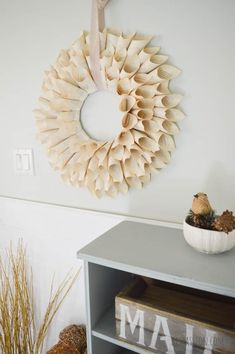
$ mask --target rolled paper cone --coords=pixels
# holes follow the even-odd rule
[[[126,132],[121,132],[115,140],[113,144],[113,148],[114,147],[118,145],[121,145],[129,147],[134,143],[134,139],[131,133],[129,132],[131,131],[124,131]]]
[[[139,109],[153,109],[154,105],[154,100],[152,99],[141,99],[137,101],[136,102],[136,103],[134,107],[134,108]]]
[[[109,172],[114,182],[122,182],[123,180],[123,173],[120,162],[119,161],[115,161],[117,162],[113,164],[109,167]]]
[[[128,55],[130,55],[139,54],[142,49],[150,42],[153,37],[151,36],[144,36],[140,34],[136,34],[131,41],[128,50]]]
[[[82,68],[88,71],[89,69],[88,62],[87,64],[86,58],[83,52],[79,53],[71,57],[71,61],[75,66],[77,69],[81,69]]]
[[[173,135],[177,134],[179,131],[179,130],[178,126],[174,123],[164,119],[160,118],[154,118],[154,121],[160,126],[160,130],[168,134]]]
[[[98,166],[104,165],[103,164],[104,162],[110,149],[111,145],[111,143],[109,142],[104,145],[103,146],[103,147],[96,151],[96,156],[98,159]]]
[[[170,93],[169,88],[169,81],[163,81],[163,82],[155,84],[156,90],[158,95],[159,94],[168,94]]]
[[[142,123],[144,127],[144,131],[148,134],[150,135],[158,132],[159,130],[159,126],[157,122],[156,122],[152,119],[150,120],[143,120]]]
[[[152,161],[151,166],[157,169],[163,169],[161,168],[165,167],[165,163],[158,157],[153,157]]]
[[[106,68],[111,66],[112,64],[114,53],[114,48],[112,47],[106,49],[102,52],[100,61],[101,65],[102,68]]]
[[[141,120],[138,120],[138,121],[134,128],[137,130],[144,131],[145,131],[143,123],[145,121]]]
[[[107,191],[107,193],[110,197],[115,198],[117,196],[118,192],[117,188],[115,184],[112,184]]]
[[[97,90],[96,87],[96,86],[90,74],[87,70],[80,68],[82,69],[78,69],[77,74],[77,82],[80,88],[87,92],[89,94],[94,92]]]
[[[63,111],[71,111],[80,110],[81,107],[83,102],[82,101],[67,99],[59,98],[57,98],[49,102],[49,106],[54,110],[58,112]]]
[[[138,165],[138,161],[137,160],[133,158],[128,158],[130,159],[126,159],[124,164],[125,164],[126,171],[127,169],[133,177],[133,175],[139,176],[138,177],[143,175],[144,174],[144,170]]]
[[[154,157],[156,153],[155,151],[154,153],[150,151],[145,150],[147,151],[143,151],[143,153],[142,153],[148,167],[149,164],[151,164],[153,156]],[[145,168],[146,170],[146,166],[145,164]]]
[[[109,155],[110,153],[110,156],[114,159],[118,160],[122,160],[122,159],[124,152],[124,147],[121,145],[120,145],[116,146],[117,147],[111,149]]]
[[[132,89],[130,81],[128,78],[124,78],[126,79],[119,80],[117,83],[116,91],[118,95],[128,95]]]
[[[122,33],[119,29],[113,28],[109,28],[111,29],[107,29],[106,46],[106,48],[112,47],[116,47],[120,36],[122,35]]]
[[[60,52],[58,57],[57,60],[58,63],[63,66],[68,66],[70,61],[70,58],[68,50],[66,50],[62,49]]]
[[[163,108],[155,107],[154,110],[154,115],[157,117],[164,118],[170,121],[174,122],[178,122],[184,119],[185,116],[183,112],[178,109],[173,108],[169,109],[167,108]]]
[[[149,99],[153,98],[156,93],[156,89],[155,85],[145,85],[138,87],[134,92],[133,90],[133,95],[137,97],[138,98],[143,99],[141,98]]]
[[[131,129],[137,124],[138,120],[136,116],[132,114],[128,113],[126,113],[123,118],[122,121],[122,125],[124,129],[129,130]]]
[[[143,186],[147,185],[151,180],[151,174],[149,173],[145,173],[145,175],[140,177],[140,180],[143,184]]]
[[[161,159],[165,164],[168,164],[170,162],[170,158],[171,156],[169,152],[167,151],[159,150],[161,151],[156,152],[155,155],[156,157]]]
[[[87,44],[86,47],[85,45],[82,52],[84,56],[88,67],[90,72],[91,72],[91,68],[90,53],[90,48]]]
[[[157,82],[168,81],[176,77],[180,74],[181,71],[175,67],[174,67],[170,65],[163,64],[156,69],[152,71],[149,75],[149,80],[157,80]]]
[[[133,131],[133,135],[136,143],[142,148],[149,151],[154,152],[160,150],[158,143],[154,140],[139,132],[135,131]]]
[[[59,64],[57,62],[54,66],[55,69],[58,75],[58,78],[66,81],[67,82],[71,83],[72,84],[76,84],[76,83],[68,69],[70,67],[63,67]]]
[[[95,155],[92,157],[91,158],[89,162],[88,160],[88,164],[87,168],[92,171],[95,172],[97,172],[99,164],[99,160],[97,156]]]
[[[103,179],[99,176],[98,176],[95,181],[95,189],[96,193],[98,191],[102,193],[100,194],[99,192],[99,197],[101,197],[104,191],[103,188],[104,190],[104,183]]]
[[[120,80],[114,79],[112,80],[106,80],[106,84],[107,90],[112,91],[110,92],[115,92],[117,89],[117,85],[119,81]]]
[[[120,36],[119,37],[117,42],[116,49],[118,51],[125,49],[127,49],[128,48],[131,41],[135,35],[135,33],[127,35],[123,34]]]
[[[60,121],[59,123],[57,119],[45,119],[41,120],[38,120],[36,121],[36,125],[37,129],[41,132],[51,130],[59,129],[60,127]],[[71,122],[69,123],[73,123],[75,122]]]
[[[182,95],[176,94],[170,94],[168,95],[163,95],[155,96],[154,98],[155,106],[159,107],[163,107],[170,108],[174,107],[178,105],[182,99]]]
[[[147,83],[148,77],[148,75],[146,74],[142,74],[138,73],[136,74],[132,77],[130,81],[131,83],[132,88],[135,89]]]
[[[139,72],[142,73],[148,73],[155,69],[166,61],[167,61],[168,57],[163,55],[154,55],[150,57],[140,66]]]
[[[61,142],[55,146],[51,147],[50,151],[56,151],[57,153],[61,153],[67,149],[69,147],[67,146],[72,146],[78,143],[79,142],[77,137],[78,136],[74,135],[72,136],[71,136],[67,139],[66,140]]]
[[[78,87],[71,84],[63,80],[58,79],[54,79],[53,83],[54,85],[54,90],[60,94],[63,98],[75,100],[80,100],[82,101],[86,99],[87,97],[87,92]]]
[[[115,184],[118,191],[123,194],[127,194],[128,190],[128,186],[127,183],[123,180],[122,182],[117,184],[117,185]]]
[[[138,119],[143,120],[148,120],[152,119],[153,115],[153,111],[150,109],[142,109],[138,110],[133,110],[130,112],[138,117]]]
[[[79,119],[80,111],[72,111],[68,112],[57,112],[57,120],[60,121],[70,121],[77,120]]]
[[[133,55],[127,57],[122,69],[122,70],[120,73],[120,78],[122,79],[128,77],[126,78],[130,78],[138,71],[140,64],[139,58],[137,55]]]
[[[111,81],[115,79],[117,80],[119,79],[120,73],[117,67],[113,66],[109,67],[111,68],[107,68],[106,73],[106,79],[110,80]]]
[[[49,90],[45,90],[45,88],[42,93],[41,99],[42,98],[43,98],[48,101],[54,101],[52,100],[57,99],[61,97],[59,94],[54,91]]]
[[[142,184],[139,178],[137,177],[127,177],[126,180],[128,185],[133,188],[140,189],[142,188]]]
[[[140,63],[142,64],[146,61],[152,56],[156,54],[160,49],[160,47],[147,47],[143,49],[142,49],[140,53],[139,52]]]
[[[130,158],[131,154],[129,149],[126,147],[124,147],[124,151],[122,159],[124,161],[129,158]],[[136,145],[134,143],[134,140],[132,145]]]
[[[161,150],[166,151],[170,151],[170,152],[175,150],[175,144],[174,140],[170,135],[166,134],[165,135],[164,133],[159,136],[159,145]]]
[[[120,71],[122,68],[126,59],[127,52],[125,48],[123,49],[119,49],[119,51],[116,51],[113,57],[113,66],[117,68]]]
[[[74,41],[72,45],[72,47],[76,52],[80,52],[85,45],[86,43],[86,34],[83,30],[80,34],[79,38]]]
[[[135,104],[136,101],[134,97],[130,96],[123,96],[119,106],[120,111],[123,112],[129,112]]]

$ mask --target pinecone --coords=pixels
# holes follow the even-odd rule
[[[222,215],[217,217],[214,222],[213,225],[216,230],[225,232],[227,234],[235,229],[235,216],[234,216],[232,211],[229,211],[227,210],[223,212]]]
[[[215,219],[215,212],[213,211],[206,215],[203,215],[195,214],[191,209],[186,219],[187,222],[191,225],[199,228],[206,229],[213,229],[213,223]]]

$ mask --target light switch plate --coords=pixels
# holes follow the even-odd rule
[[[33,176],[34,174],[34,167],[33,154],[33,150],[31,149],[14,149],[13,153],[14,165],[14,170],[16,174],[25,175],[29,175]]]

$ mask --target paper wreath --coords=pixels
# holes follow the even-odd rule
[[[113,197],[120,193],[127,193],[129,187],[140,188],[150,181],[152,172],[157,172],[169,163],[171,153],[175,148],[175,143],[173,137],[179,130],[177,123],[183,119],[184,115],[180,110],[175,108],[181,100],[181,95],[171,93],[169,89],[169,82],[179,74],[180,70],[170,65],[165,64],[169,57],[159,54],[160,47],[147,47],[152,38],[148,36],[130,35],[125,35],[120,32],[105,29],[100,35],[100,61],[103,80],[106,88],[120,96],[120,109],[123,113],[122,128],[117,137],[111,141],[97,141],[89,137],[82,127],[80,119],[80,111],[87,96],[97,90],[90,69],[89,44],[89,33],[83,32],[68,50],[62,50],[57,59],[56,63],[46,72],[42,88],[43,92],[39,100],[40,107],[36,111],[36,122],[39,132],[38,136],[41,143],[46,145],[48,158],[51,165],[55,170],[59,170],[64,181],[76,187],[86,186],[91,192],[100,197],[106,194]]]

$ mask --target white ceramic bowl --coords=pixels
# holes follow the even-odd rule
[[[187,243],[194,248],[200,252],[211,254],[217,254],[225,252],[232,249],[235,245],[235,230],[227,234],[223,232],[208,230],[195,227],[190,225],[184,220],[183,229],[184,237]]]

